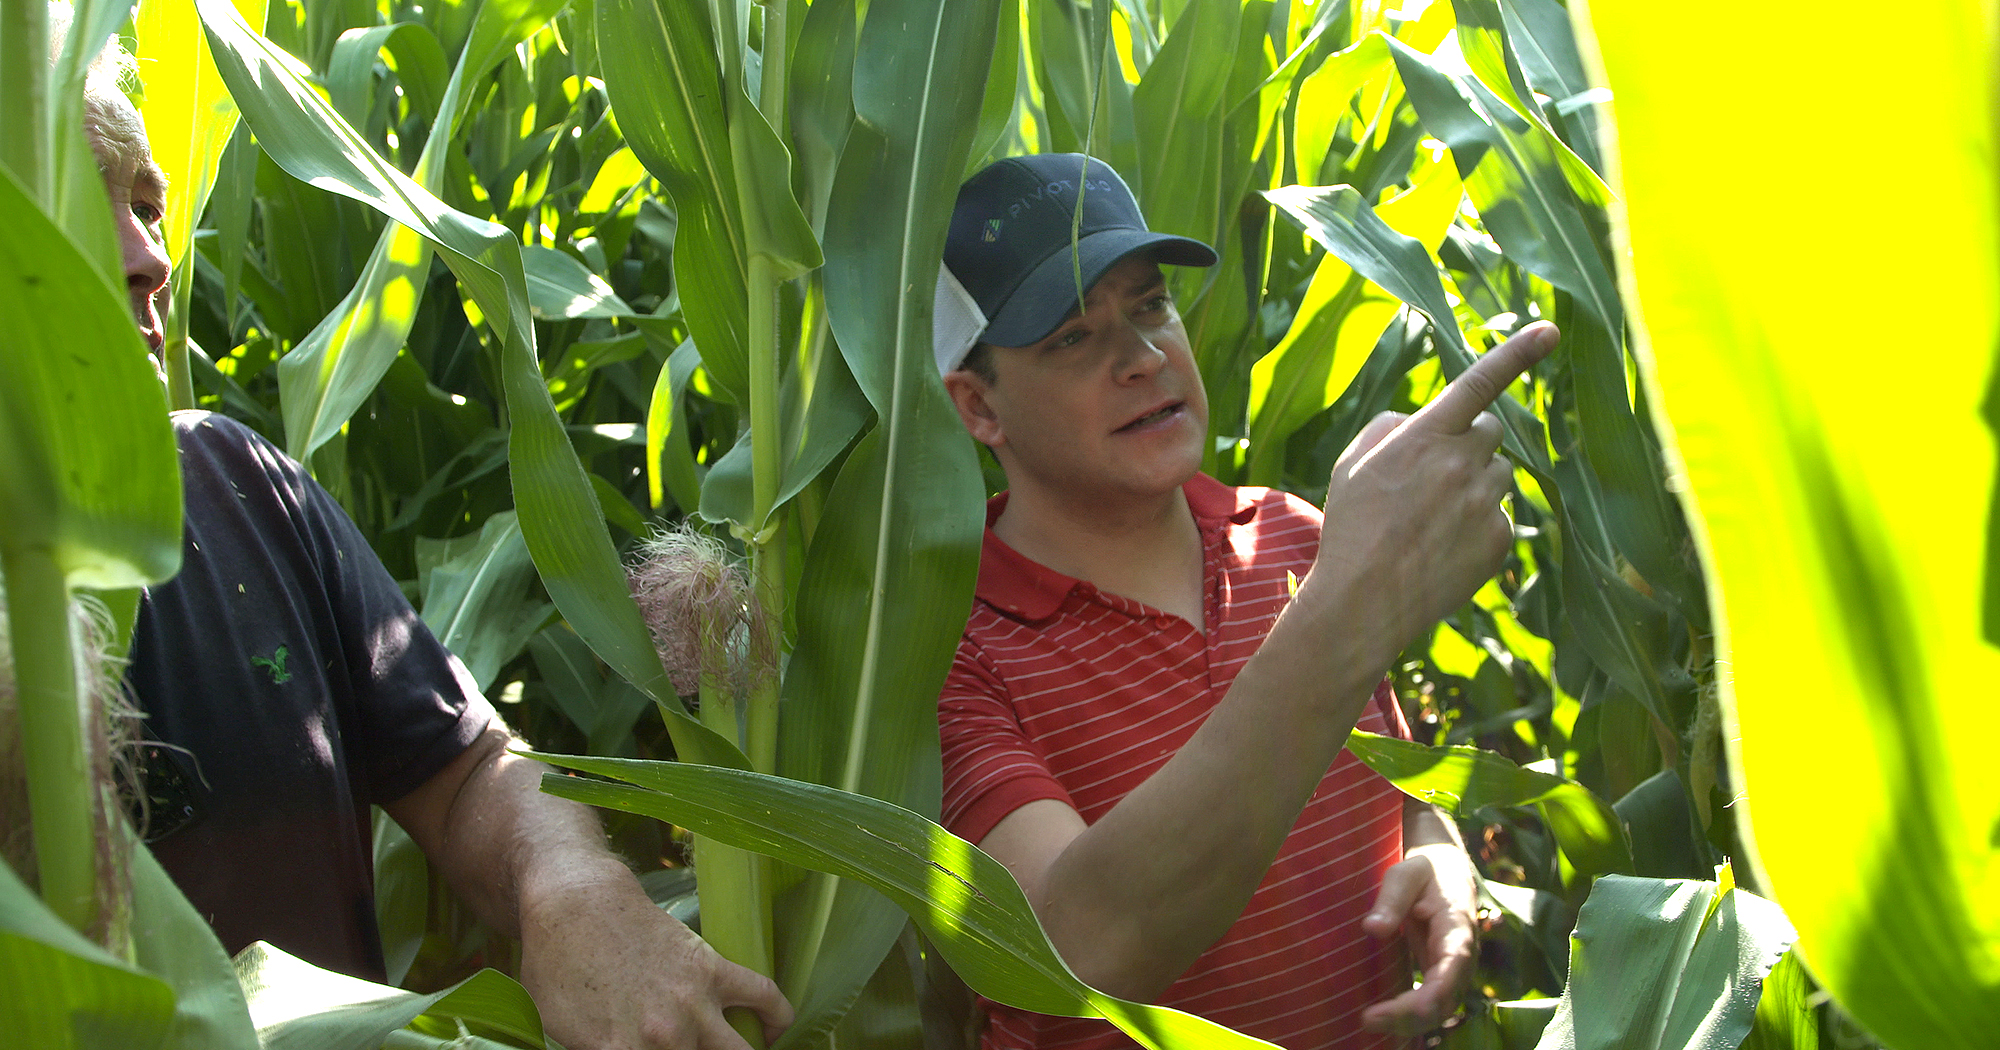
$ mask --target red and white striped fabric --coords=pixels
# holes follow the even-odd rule
[[[977,843],[1009,812],[1037,799],[1062,799],[1093,823],[1156,770],[1189,739],[1257,648],[1289,596],[1288,571],[1303,578],[1318,546],[1320,514],[1297,497],[1263,488],[1232,489],[1200,474],[1183,486],[1203,535],[1208,630],[1049,570],[986,534],[976,603],[939,704],[944,767],[944,825]],[[1241,918],[1159,1001],[1293,1050],[1374,1050],[1394,1042],[1360,1030],[1359,1011],[1409,986],[1401,945],[1378,945],[1359,928],[1387,867],[1401,859],[1402,795],[1344,751],[1318,788]],[[1078,1050],[1136,1046],[1105,1021],[1049,1017],[982,1001],[989,1015],[983,1046],[1011,1050]],[[1409,731],[1385,682],[1363,714],[1360,728],[1407,738]],[[1004,493],[989,504],[989,525],[1004,506]]]

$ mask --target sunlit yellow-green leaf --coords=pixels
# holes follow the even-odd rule
[[[192,4],[156,2],[140,4],[133,23],[139,40],[140,68],[145,87],[142,114],[154,157],[168,177],[169,187],[162,227],[169,257],[176,266],[184,265],[193,232],[214,181],[223,148],[236,124],[238,111],[211,59],[200,21]],[[247,23],[262,25],[266,0],[232,0]]]
[[[1981,2],[1926,4],[1921,17],[1883,24],[1879,8],[1853,3],[1789,6],[1597,4],[1591,10],[1616,111],[1624,224],[1652,379],[1679,449],[1678,476],[1712,572],[1718,662],[1742,776],[1742,803],[1767,882],[1800,931],[1802,958],[1833,996],[1888,1045],[1905,1048],[1988,1045],[2000,1027],[2000,807],[1984,734],[1966,731],[1963,704],[2000,676],[2000,653],[1983,639],[1981,618],[1994,473],[1994,433],[1982,419],[2000,326],[2000,228],[1995,221],[1994,7]],[[1812,148],[1860,128],[1926,146],[1897,185],[1872,192]],[[1841,265],[1803,265],[1801,231],[1832,224]],[[1707,158],[1727,158],[1728,186],[1687,177],[1691,133]],[[1695,48],[1661,48],[1661,40],[1690,24],[1728,25]]]

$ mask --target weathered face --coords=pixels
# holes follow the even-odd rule
[[[170,265],[162,244],[159,225],[164,213],[166,179],[152,158],[140,116],[123,96],[114,91],[92,96],[86,107],[85,128],[112,206],[131,309],[148,346],[157,354],[163,345],[163,329],[155,299],[167,280]]]
[[[1208,424],[1205,393],[1186,334],[1157,264],[1139,255],[1120,262],[1088,291],[1082,308],[1036,345],[990,350],[996,379],[990,385],[965,372],[953,373],[954,398],[973,437],[992,447],[1014,487],[1039,486],[1056,497],[1087,502],[1153,498],[1173,491],[1199,469]]]

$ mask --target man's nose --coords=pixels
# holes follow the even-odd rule
[[[170,270],[170,264],[164,250],[138,216],[128,210],[120,217],[119,234],[121,253],[131,304],[135,317],[142,328],[150,330],[157,328],[152,298],[166,283]]]
[[[1159,371],[1166,358],[1165,352],[1143,328],[1126,318],[1119,323],[1117,331],[1119,376],[1128,382],[1148,378]]]

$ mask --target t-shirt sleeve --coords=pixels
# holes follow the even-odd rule
[[[1030,802],[1051,798],[1075,807],[1070,795],[1054,778],[1044,757],[1023,732],[1003,684],[971,640],[962,640],[940,697],[939,718],[943,766],[943,825],[956,835],[977,844],[1009,813]]]
[[[273,482],[287,491],[303,539],[320,570],[351,692],[340,704],[342,736],[357,794],[372,805],[392,802],[408,794],[457,757],[493,721],[495,713],[459,661],[435,638],[342,507],[295,462],[253,434],[260,463]]]

